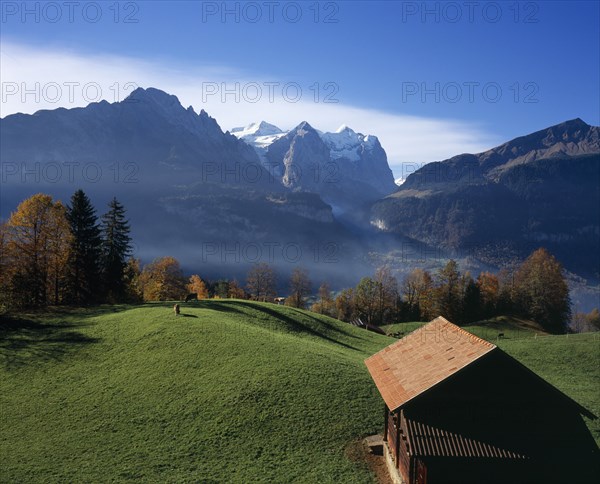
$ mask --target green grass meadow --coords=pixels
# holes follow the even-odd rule
[[[395,340],[369,332],[324,316],[283,306],[235,300],[211,300],[182,305],[182,316],[174,316],[171,303],[106,307],[84,310],[55,310],[0,320],[0,482],[9,482],[299,482],[376,482],[366,465],[349,457],[348,447],[362,437],[382,431],[383,403],[362,361]],[[600,398],[599,335],[554,336],[515,338],[508,337],[494,342],[597,415],[600,415]],[[596,440],[600,442],[600,425],[588,421]]]

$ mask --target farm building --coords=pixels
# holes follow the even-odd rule
[[[385,403],[384,448],[388,466],[395,481],[408,483],[557,482],[592,482],[598,471],[598,447],[581,417],[596,418],[591,413],[494,345],[454,325],[441,316],[367,359],[365,363]]]

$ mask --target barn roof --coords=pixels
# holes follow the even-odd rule
[[[519,459],[528,458],[525,455],[481,439],[470,437],[406,417],[407,433],[412,454],[419,457],[433,456],[442,457],[474,457]]]
[[[381,395],[389,409],[393,411],[452,375],[458,372],[479,358],[493,350],[496,346],[462,329],[440,316],[427,324],[365,360],[366,365]]]

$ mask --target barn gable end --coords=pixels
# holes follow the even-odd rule
[[[367,359],[365,363],[385,403],[384,439],[386,451],[402,482],[408,483],[431,484],[445,482],[573,482],[574,470],[579,480],[595,477],[598,471],[598,449],[580,414],[592,416],[589,412],[494,345],[477,337],[440,317]]]

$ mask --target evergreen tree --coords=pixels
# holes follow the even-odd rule
[[[213,293],[214,297],[224,299],[228,297],[229,291],[229,280],[220,280],[213,284]],[[200,293],[199,293],[199,299],[201,298]],[[189,292],[197,292],[192,290]],[[203,297],[209,296],[208,295]]]
[[[86,304],[98,301],[100,295],[99,291],[100,279],[100,265],[101,236],[94,208],[85,193],[80,189],[71,196],[71,204],[67,208],[67,218],[72,236],[69,258],[67,262],[68,296],[68,301],[77,304]]]
[[[477,321],[481,315],[481,295],[479,287],[468,272],[462,277],[462,312],[460,324],[465,324]]]
[[[102,218],[102,276],[105,295],[109,301],[122,301],[125,296],[125,286],[124,273],[127,262],[126,260],[131,251],[130,227],[128,222],[125,217],[125,208],[114,198],[109,204],[109,211]]]

